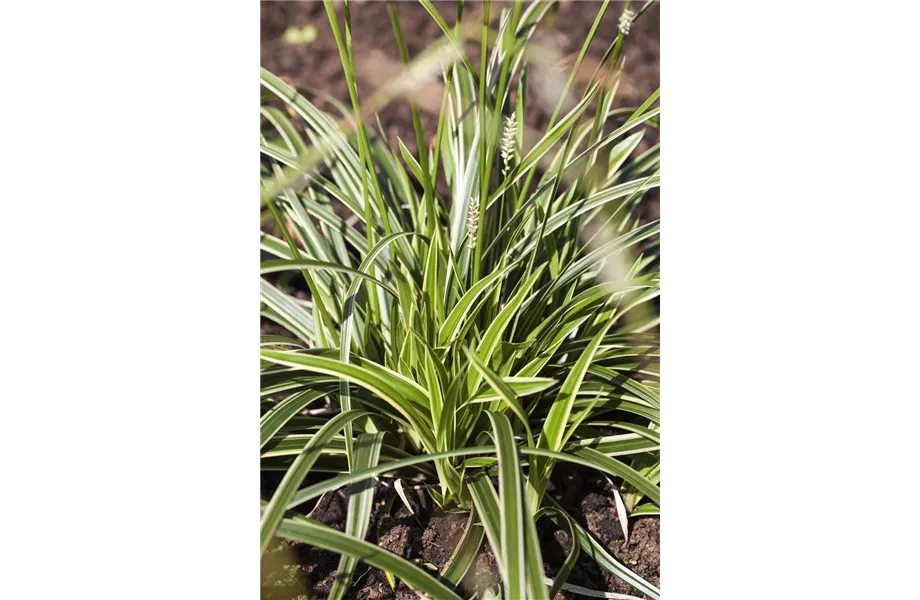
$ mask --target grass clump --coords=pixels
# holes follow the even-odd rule
[[[528,129],[528,79],[543,57],[534,35],[554,6],[550,3],[513,4],[494,15],[487,1],[475,22],[460,20],[451,28],[430,2],[422,1],[446,36],[442,43],[410,62],[395,3],[389,6],[394,35],[409,75],[362,103],[357,93],[348,2],[341,23],[330,3],[325,4],[347,81],[351,106],[337,105],[337,116],[320,110],[288,84],[263,69],[262,200],[278,235],[262,232],[261,314],[289,331],[292,336],[261,336],[262,414],[260,438],[263,470],[284,471],[283,481],[262,509],[261,544],[263,553],[275,535],[299,540],[342,554],[332,598],[342,598],[359,559],[393,575],[430,598],[453,598],[485,536],[496,554],[505,598],[551,598],[560,590],[580,553],[586,553],[644,594],[658,598],[658,590],[620,564],[545,493],[554,468],[562,462],[588,466],[618,483],[625,509],[632,515],[659,513],[659,409],[657,311],[654,302],[659,293],[658,223],[639,220],[641,200],[660,183],[658,147],[635,156],[645,127],[658,125],[657,92],[639,107],[614,107],[625,27],[621,29],[581,97],[573,97],[575,74],[610,3],[604,1],[545,129]],[[346,532],[338,532],[302,515],[310,502],[330,491],[375,477],[420,477],[438,505],[470,512],[467,531],[449,564],[437,575],[364,541],[373,502],[373,485],[350,488]],[[400,139],[393,148],[368,125],[370,111],[417,86],[432,68],[439,74],[445,93],[433,143],[427,144],[417,105],[411,104],[418,153],[412,154]],[[542,517],[570,533],[573,551],[554,580],[546,579],[535,526]],[[283,291],[277,276],[302,278],[309,300],[298,300]],[[478,69],[461,49],[470,38],[481,46]],[[329,477],[302,488],[309,473],[329,473]],[[306,410],[321,404],[331,408],[321,415]]]

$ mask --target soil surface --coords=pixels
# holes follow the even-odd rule
[[[568,466],[554,474],[548,493],[619,561],[654,585],[660,586],[659,559],[660,520],[656,518],[630,519],[630,535],[627,543],[620,527],[612,487],[592,470]],[[366,540],[407,559],[420,561],[425,568],[443,569],[464,532],[467,520],[466,514],[447,512],[437,507],[423,490],[406,490],[414,514],[402,503],[391,486],[379,482],[375,489],[375,503]],[[280,540],[262,557],[262,600],[284,600],[328,597],[337,572],[338,555],[302,543]],[[399,581],[394,590],[382,571],[359,563],[345,597],[360,600],[407,600],[421,597]],[[645,596],[582,554],[568,578],[568,583],[595,590]],[[501,586],[497,564],[488,543],[485,539],[481,550],[460,586],[463,597],[481,596],[488,588],[498,590]],[[553,578],[571,550],[571,540],[567,530],[560,530],[547,518],[537,522],[546,575]],[[344,531],[348,493],[343,489],[321,497],[312,509],[311,517],[338,530]],[[263,477],[263,497],[267,497],[280,477],[272,482]],[[583,597],[566,591],[558,593],[556,600]]]

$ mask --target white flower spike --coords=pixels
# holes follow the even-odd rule
[[[510,172],[515,155],[516,147],[516,141],[517,127],[516,120],[511,116],[505,118],[506,119],[501,146],[501,154],[504,163],[503,174],[505,177]]]
[[[635,12],[629,9],[624,10],[619,19],[618,26],[620,32],[625,36],[629,34],[631,25],[636,16]]]
[[[472,197],[468,208],[467,227],[468,244],[471,249],[474,248],[477,240],[479,212],[479,200],[478,196]]]

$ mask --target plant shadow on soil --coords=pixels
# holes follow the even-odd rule
[[[589,469],[567,465],[556,470],[547,493],[616,558],[634,572],[656,586],[660,584],[659,561],[660,519],[652,517],[630,519],[630,539],[624,543],[611,484]],[[380,546],[404,558],[432,565],[440,571],[448,562],[466,527],[468,515],[441,510],[422,489],[407,492],[414,515],[403,504],[392,487],[378,482],[366,541]],[[262,560],[261,599],[266,600],[288,600],[327,597],[335,579],[340,555],[297,542],[278,540],[266,553]],[[359,562],[344,598],[360,600],[407,600],[421,597],[400,581],[393,590],[383,572]],[[595,590],[645,596],[598,565],[583,553],[568,578],[568,583]],[[501,586],[496,559],[485,538],[483,545],[458,590],[466,598]],[[567,530],[556,528],[548,518],[542,518],[537,525],[546,576],[554,577],[571,550],[571,540]],[[325,494],[316,503],[310,517],[340,531],[344,531],[348,498],[346,489]],[[267,497],[280,480],[282,473],[262,473],[263,497]],[[555,600],[583,597],[563,590]]]

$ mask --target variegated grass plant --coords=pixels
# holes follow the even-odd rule
[[[262,232],[262,315],[287,329],[293,337],[265,335],[261,340],[262,419],[261,436],[262,469],[285,472],[279,487],[262,507],[261,552],[276,536],[298,540],[342,554],[331,598],[342,598],[359,560],[386,571],[430,598],[458,598],[458,585],[486,538],[497,557],[505,598],[552,598],[561,588],[579,590],[565,581],[582,552],[651,598],[659,591],[623,566],[545,492],[551,475],[561,462],[591,467],[618,486],[621,517],[659,514],[659,407],[657,313],[652,301],[659,295],[658,221],[641,223],[638,211],[647,192],[660,184],[658,146],[636,155],[644,130],[658,123],[657,91],[639,107],[618,107],[615,97],[629,25],[641,10],[621,16],[619,32],[580,98],[573,95],[575,76],[610,4],[603,2],[544,131],[525,128],[525,116],[532,110],[527,81],[543,56],[534,36],[553,3],[514,4],[493,14],[487,1],[471,27],[459,2],[457,25],[451,28],[430,2],[421,2],[445,33],[434,63],[445,89],[434,141],[427,143],[416,103],[411,104],[418,153],[390,145],[371,126],[357,93],[348,2],[341,24],[331,4],[326,6],[347,81],[351,106],[335,105],[341,114],[325,113],[276,76],[262,69],[263,204],[281,237]],[[441,507],[469,512],[467,529],[449,564],[434,576],[413,563],[365,541],[375,486],[351,487],[344,534],[303,515],[322,494],[378,478],[418,480]],[[571,553],[554,579],[546,579],[535,525],[540,520],[566,530],[573,541]],[[304,279],[310,300],[295,299],[272,282],[278,274]],[[418,62],[410,62],[395,3],[389,10],[400,56],[418,81]],[[461,50],[471,37],[482,47],[478,68]]]

